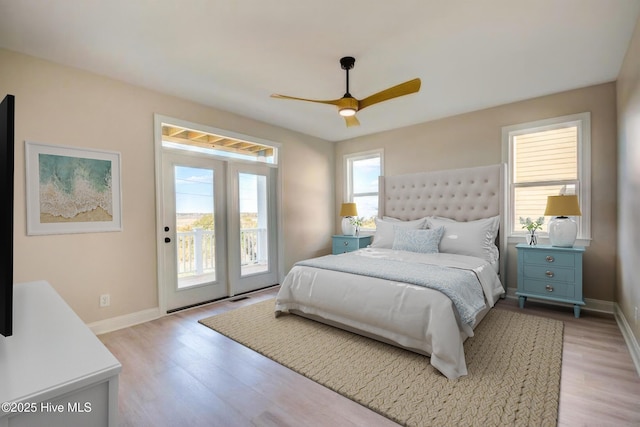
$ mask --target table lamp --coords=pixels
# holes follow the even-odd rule
[[[577,224],[570,216],[580,216],[581,214],[577,195],[561,195],[559,196],[548,196],[546,208],[544,216],[555,216],[549,223],[548,228],[550,242],[552,246],[561,247],[573,247],[577,236]]]
[[[357,212],[356,203],[343,203],[340,212],[340,216],[344,217],[342,221],[342,231],[343,235],[352,236],[356,234],[356,227],[351,223],[350,218],[357,216]]]

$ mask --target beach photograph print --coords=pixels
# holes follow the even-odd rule
[[[26,142],[27,180],[27,222],[28,234],[50,234],[116,231],[121,230],[120,211],[120,170],[119,153],[40,144]]]

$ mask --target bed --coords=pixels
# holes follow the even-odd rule
[[[330,255],[297,262],[286,276],[276,298],[275,315],[296,314],[430,356],[430,364],[451,380],[467,374],[463,344],[505,291],[500,279],[505,271],[506,238],[499,232],[503,223],[505,164],[392,176],[379,178],[379,215],[376,219],[377,230],[369,247],[338,255]]]

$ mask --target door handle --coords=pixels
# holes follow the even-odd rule
[[[165,237],[164,241],[166,242],[164,243],[170,243],[171,241],[172,240],[168,237]]]

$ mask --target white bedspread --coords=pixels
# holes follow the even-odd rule
[[[296,310],[391,342],[401,346],[430,356],[430,363],[447,377],[453,379],[467,374],[463,343],[467,337],[473,336],[473,329],[462,322],[452,301],[439,291],[405,283],[305,266],[295,266],[286,277],[276,298],[276,314]],[[358,256],[375,258],[382,262],[386,259],[409,261],[472,270],[478,278],[484,292],[487,305],[492,307],[503,290],[495,270],[485,261],[478,258],[444,253],[432,254],[422,254],[378,248],[365,248],[351,254]],[[485,314],[486,310],[478,314],[478,320]]]

